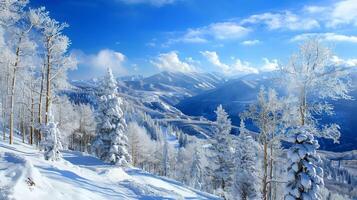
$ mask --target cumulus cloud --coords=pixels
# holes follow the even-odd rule
[[[222,63],[217,53],[213,51],[201,51],[203,52],[199,52],[207,59],[207,61],[216,67],[222,72],[227,75],[235,75],[239,74],[240,75],[257,73],[278,70],[279,68],[278,60],[277,59],[273,59],[263,58],[263,65],[259,67],[254,67],[251,63],[232,57],[231,57],[234,61],[234,63],[230,64],[228,64]]]
[[[150,61],[152,64],[160,70],[166,71],[183,72],[191,72],[196,71],[196,67],[193,64],[186,62],[180,60],[177,52],[175,51],[171,51],[171,52],[159,54],[158,57]],[[190,60],[189,57],[188,60]]]
[[[241,59],[236,59],[234,63],[230,65],[222,63],[219,58],[218,54],[216,52],[212,51],[203,51],[201,52],[200,52],[211,64],[219,68],[224,74],[229,75],[243,74],[258,73],[259,71],[255,68],[251,66],[249,62],[243,61],[239,60]]]
[[[252,46],[260,43],[260,41],[258,40],[246,40],[240,43],[243,45],[248,46]]]
[[[252,66],[251,65],[249,62],[245,61],[241,61],[240,59],[236,59],[235,63],[232,66],[232,72],[234,72],[240,74],[246,74],[259,73],[259,70],[256,68]]]
[[[294,36],[291,40],[292,41],[302,41],[306,40],[310,38],[317,38],[323,41],[338,42],[344,42],[357,43],[357,36],[352,36],[340,34],[332,33],[304,33],[306,34],[302,34]]]
[[[118,0],[118,1],[128,4],[147,4],[160,7],[160,6],[169,5],[167,4],[172,4],[178,0]]]
[[[127,75],[128,73],[127,69],[124,67],[124,63],[126,60],[126,56],[120,52],[108,49],[104,49],[95,54],[86,54],[79,50],[74,50],[72,53],[76,58],[78,62],[78,68],[77,73],[82,76],[76,75],[80,78],[84,78],[95,77],[104,73],[107,68],[110,67],[115,75]]]
[[[212,64],[225,72],[228,72],[230,70],[230,66],[227,65],[221,62],[217,53],[213,51],[201,51],[203,52],[199,52],[205,57],[206,57],[207,60]]]
[[[341,1],[336,3],[333,5],[331,14],[329,16],[331,17],[329,25],[333,27],[342,24],[351,24],[355,26],[357,26],[357,0],[344,0],[346,1]]]
[[[353,67],[357,67],[357,59],[343,59],[337,56],[333,56],[331,60],[333,63],[339,66]]]
[[[325,25],[326,27],[331,28],[336,28],[341,25],[350,25],[357,26],[357,0],[341,0],[343,1],[338,1],[327,6],[316,6],[312,5],[304,7],[303,11],[311,16]]]
[[[278,59],[277,61],[277,59],[273,59],[269,60],[268,58],[263,58],[263,63],[264,63],[260,69],[258,70],[263,71],[274,71],[279,69]]]

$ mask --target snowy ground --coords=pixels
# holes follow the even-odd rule
[[[172,180],[155,176],[137,169],[128,169],[124,171],[120,168],[108,165],[91,156],[75,152],[67,151],[63,153],[64,161],[54,162],[45,161],[42,154],[38,150],[31,146],[22,143],[16,140],[14,145],[9,145],[0,140],[0,200],[17,199],[35,200],[48,199],[54,200],[59,199],[72,200],[86,199],[84,200],[119,199],[144,199],[144,200],[157,199],[218,199],[211,195],[194,190]]]

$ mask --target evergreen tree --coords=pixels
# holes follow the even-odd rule
[[[203,178],[201,158],[201,153],[196,145],[194,148],[193,160],[192,163],[190,171],[191,180],[190,181],[190,186],[200,190],[202,189],[202,178]]]
[[[231,138],[230,134],[231,130],[231,121],[228,115],[223,108],[220,104],[215,112],[217,116],[216,125],[217,123],[217,127],[214,137],[213,135],[212,148],[214,156],[213,160],[216,167],[213,171],[213,175],[214,187],[218,195],[225,197],[227,192],[230,188],[232,184],[232,180],[233,168],[234,168],[232,160],[231,147]]]
[[[93,144],[93,149],[97,156],[101,159],[107,162],[118,165],[122,166],[126,166],[131,162],[131,158],[127,150],[128,148],[128,141],[127,137],[124,133],[126,128],[126,124],[121,107],[122,103],[122,99],[117,96],[117,83],[113,76],[111,69],[109,67],[107,74],[102,81],[98,88],[98,95],[100,96],[98,106],[98,113],[96,117],[97,121],[97,133],[98,135]]]
[[[317,140],[314,139],[311,128],[305,126],[302,128],[296,129],[297,133],[292,135],[288,140],[293,143],[293,146],[289,149],[288,154],[288,158],[290,163],[288,169],[288,176],[287,193],[285,197],[286,200],[321,200],[322,198],[319,194],[319,190],[323,184],[323,172],[322,168],[317,166],[318,163],[322,163],[320,157],[317,155],[316,150],[319,146]]]
[[[41,131],[42,132],[44,136],[44,140],[41,141],[41,147],[44,151],[44,155],[46,160],[56,161],[61,159],[62,155],[61,156],[60,150],[62,149],[62,145],[60,139],[60,132],[57,126],[57,123],[54,122],[54,118],[50,111],[49,116],[49,122],[45,125],[42,126]]]
[[[259,193],[260,193],[259,189],[260,181],[258,177],[258,171],[256,167],[257,163],[258,151],[258,145],[256,141],[248,134],[243,121],[241,121],[240,128],[240,134],[238,139],[238,143],[236,151],[236,165],[234,181],[233,195],[239,197],[239,199],[245,200],[252,199],[250,200],[259,199]]]
[[[163,176],[167,176],[169,171],[169,155],[168,150],[169,146],[168,148],[167,134],[168,133],[164,132],[163,144],[162,153],[163,157],[162,155],[162,174]]]

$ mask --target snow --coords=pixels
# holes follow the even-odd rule
[[[21,143],[19,138],[15,138],[14,144],[10,145],[0,140],[0,200],[24,199],[31,200],[52,199],[50,200],[64,199],[68,200],[75,199],[97,200],[108,199],[218,199],[217,197],[189,188],[178,182],[165,178],[156,176],[134,168],[123,169],[113,165],[109,165],[94,157],[80,152],[62,151],[63,159],[59,161],[45,161],[43,153],[38,151],[35,147]]]

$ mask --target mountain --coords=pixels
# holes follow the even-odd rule
[[[276,80],[279,74],[273,72],[265,73],[249,75],[228,81],[222,85],[214,89],[207,91],[195,96],[186,98],[174,106],[185,114],[191,116],[202,116],[210,120],[214,120],[215,116],[214,111],[220,103],[230,115],[233,124],[238,126],[240,121],[239,114],[251,103],[255,101],[260,88],[262,85],[266,88],[271,87],[277,88],[279,93],[283,93],[279,86],[280,83]],[[357,125],[357,119],[354,115],[357,111],[357,102],[354,100],[341,100],[337,101],[331,101],[335,108],[335,115],[331,116],[325,116],[322,123],[337,122],[341,127],[341,135],[340,144],[336,145],[328,140],[320,140],[321,149],[337,151],[344,151],[357,149],[357,139],[356,135]],[[353,99],[357,99],[357,72],[351,72],[352,87],[351,95]]]
[[[201,117],[193,117],[184,114],[174,106],[176,104],[185,98],[200,94],[203,92],[213,89],[226,82],[225,78],[217,74],[205,73],[194,73],[162,72],[146,78],[135,76],[135,78],[126,77],[122,78],[118,78],[118,89],[119,95],[123,97],[128,105],[138,110],[146,113],[161,124],[170,124],[182,130],[189,135],[194,135],[200,138],[208,138],[212,133],[215,125],[210,121]],[[96,107],[96,98],[95,91],[99,80],[94,80],[78,81],[71,81],[73,88],[62,93],[68,96],[73,103],[88,103]]]
[[[221,75],[212,73],[199,73],[193,72],[189,73],[175,72],[169,72],[165,71],[160,73],[144,78],[131,81],[132,80],[124,80],[125,85],[130,89],[137,91],[143,91],[148,92],[155,93],[160,96],[160,98],[171,104],[175,104],[184,98],[193,96],[201,93],[208,90],[213,89],[225,82],[225,78]]]
[[[41,199],[64,200],[62,199],[71,200],[81,199],[92,200],[124,199],[128,200],[133,199],[201,199],[207,200],[220,198],[214,196],[188,187],[176,181],[167,178],[156,176],[135,168],[128,168],[124,169],[116,166],[107,164],[90,155],[84,153],[72,151],[63,151],[63,160],[54,162],[45,160],[42,152],[35,147],[22,143],[20,137],[15,137],[15,143],[10,145],[0,140],[0,199],[19,199],[36,200]]]

